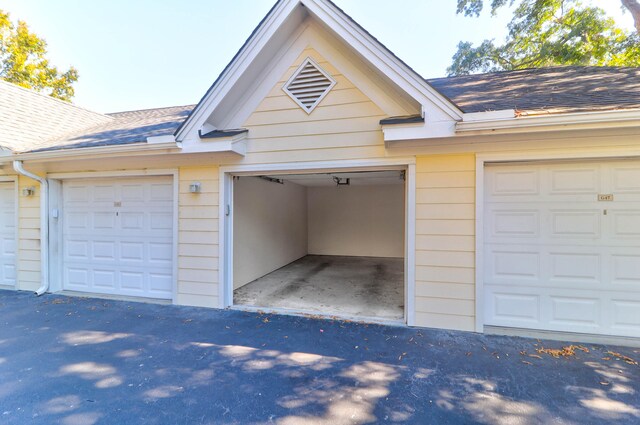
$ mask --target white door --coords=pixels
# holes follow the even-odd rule
[[[172,177],[131,177],[123,179],[71,180],[63,182],[63,289],[96,293],[168,299],[172,297],[173,279],[173,185]]]
[[[1,182],[0,185],[0,285],[15,287],[16,282],[15,254],[16,249],[15,218],[15,184],[12,182]]]
[[[492,165],[485,169],[484,266],[485,324],[490,325],[622,336],[640,337],[640,160],[550,164]]]

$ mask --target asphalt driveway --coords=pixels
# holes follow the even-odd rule
[[[569,345],[561,343],[466,333],[390,327],[292,317],[47,295],[39,298],[27,293],[0,291],[0,424],[336,424],[393,423],[441,424],[567,424],[640,423],[640,368],[633,360],[640,358],[640,349],[586,345],[572,356],[556,358],[538,350]]]

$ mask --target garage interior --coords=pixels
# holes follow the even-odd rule
[[[386,171],[350,172],[292,175],[234,176],[233,203],[233,304],[237,305],[271,309],[288,310],[333,316],[367,318],[395,321],[403,321],[405,298],[404,290],[405,204],[405,173],[401,170]]]

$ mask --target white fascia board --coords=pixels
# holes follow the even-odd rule
[[[181,144],[175,141],[170,142],[156,143],[151,144],[145,143],[140,143],[124,145],[90,147],[71,149],[62,149],[49,151],[35,152],[31,152],[16,154],[13,159],[25,161],[28,160],[47,160],[52,159],[83,158],[97,157],[102,158],[110,156],[118,156],[123,154],[132,155],[140,155],[153,154],[170,151],[179,152],[181,148]]]
[[[455,137],[456,121],[426,122],[417,124],[401,124],[383,125],[382,128],[385,142],[395,142],[413,140],[451,137]]]
[[[614,126],[618,127],[625,126],[640,126],[640,109],[630,109],[628,110],[604,111],[524,116],[509,118],[468,121],[458,122],[456,126],[456,134],[464,134],[474,132],[511,133],[526,131],[530,132],[541,131],[604,128]]]
[[[233,87],[245,68],[251,64],[260,52],[298,4],[298,0],[290,0],[277,3],[269,15],[265,17],[264,21],[229,65],[213,86],[209,88],[208,92],[198,104],[176,136],[176,140],[182,141],[186,136],[201,126]]]
[[[183,145],[182,153],[234,153],[243,156],[246,154],[246,147],[247,131],[233,136],[222,137],[210,139],[202,138],[194,140],[185,141]]]
[[[469,122],[490,121],[511,119],[516,117],[516,111],[512,109],[502,110],[481,112],[469,113],[465,113],[462,118],[462,122]]]
[[[443,96],[412,70],[356,24],[342,13],[332,4],[323,0],[299,0],[303,5],[307,7],[312,14],[316,16],[337,34],[341,38],[370,62],[374,67],[382,72],[408,94],[422,103],[426,98],[454,120],[462,120],[463,112]]]
[[[534,116],[510,116],[514,111],[510,110],[465,114],[463,121],[453,122],[427,122],[419,126],[409,124],[405,125],[388,125],[382,127],[385,143],[402,142],[418,142],[422,140],[438,138],[459,138],[484,135],[535,133],[555,131],[569,131],[632,127],[640,127],[640,109],[624,110],[540,115]]]
[[[150,144],[154,145],[170,143],[176,143],[175,137],[172,135],[162,135],[160,136],[156,136],[148,137],[147,139],[147,143]]]

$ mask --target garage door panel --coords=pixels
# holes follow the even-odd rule
[[[640,337],[640,161],[600,162],[559,164],[531,164],[487,166],[486,173],[484,244],[485,323],[490,325]],[[613,201],[598,201],[598,194],[613,194]]]
[[[485,267],[488,271],[492,282],[498,283],[502,281],[512,282],[516,281],[528,284],[539,279],[540,275],[540,254],[537,252],[530,252],[515,250],[493,250],[486,253],[486,263]]]
[[[150,189],[149,200],[152,202],[171,202],[173,198],[173,184],[160,184],[156,183],[150,185]]]
[[[538,238],[540,235],[539,231],[540,225],[539,211],[533,210],[511,209],[491,209],[487,217],[488,228],[485,232],[486,235],[495,238]]]
[[[640,209],[630,210],[607,209],[607,214],[611,217],[612,229],[611,238],[619,238],[623,239],[634,238],[634,243],[637,243],[639,237],[640,239]]]
[[[16,258],[16,228],[15,203],[15,184],[12,182],[0,182],[0,285],[14,286],[16,282],[15,260]]]
[[[640,169],[635,165],[618,165],[612,167],[611,174],[611,187],[614,192],[624,194],[628,193],[635,194],[640,194]]]
[[[110,294],[162,298],[171,298],[173,285],[173,185],[171,177],[146,177],[145,178],[111,179],[68,183],[63,184],[64,212],[64,289]]]
[[[507,326],[519,326],[526,327],[536,325],[540,322],[540,295],[524,292],[519,294],[517,291],[503,292],[498,291],[488,293],[486,297],[487,309],[492,322],[497,324],[501,323]]]
[[[577,168],[573,166],[568,167],[560,166],[556,166],[548,169],[549,177],[549,189],[548,193],[552,195],[560,195],[565,196],[569,194],[597,194],[600,189],[600,173],[598,167],[581,167]]]
[[[633,255],[628,254],[612,254],[611,257],[611,279],[611,283],[619,285],[626,286],[628,290],[634,290],[640,292],[640,253]],[[638,314],[640,317],[640,310]]]
[[[568,294],[563,296],[559,295],[549,295],[550,316],[549,320],[551,324],[561,327],[568,326],[574,327],[579,326],[583,331],[586,327],[597,331],[602,320],[602,301],[597,293],[595,297],[579,297]]]
[[[613,299],[611,302],[613,308],[612,321],[612,328],[613,328],[622,332],[629,332],[631,333],[640,334],[640,300]]]
[[[600,254],[596,253],[578,253],[556,252],[549,252],[549,280],[551,284],[558,283],[574,283],[588,285],[599,285],[601,280],[602,259]]]
[[[565,209],[561,210],[549,210],[549,216],[551,225],[549,229],[549,236],[555,238],[600,238],[601,234],[601,219],[602,211],[598,209],[581,210],[575,209]]]
[[[518,196],[527,195],[538,195],[540,190],[539,173],[535,170],[498,170],[490,176],[488,187],[493,198],[503,195],[514,195]]]

